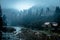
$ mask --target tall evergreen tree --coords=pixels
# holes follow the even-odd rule
[[[1,5],[0,8],[0,28],[2,25],[2,16]]]
[[[55,22],[56,22],[60,23],[60,8],[58,7],[56,7],[55,14],[54,13],[54,18]]]
[[[0,6],[0,39],[2,36],[2,16],[1,5]]]
[[[2,20],[3,18],[3,26],[7,26],[6,17],[4,14]]]

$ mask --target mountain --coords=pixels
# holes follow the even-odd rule
[[[2,9],[3,13],[3,15],[6,15],[7,24],[10,25],[16,26],[20,25],[18,26],[22,25],[26,25],[24,26],[29,25],[32,23],[34,23],[38,22],[36,23],[40,22],[41,23],[42,22],[51,21],[55,20],[53,19],[54,17],[53,16],[55,12],[55,8],[57,7],[51,6],[48,7],[44,6],[46,7],[42,6],[35,6],[31,7],[31,8],[27,10],[19,11],[15,9]]]

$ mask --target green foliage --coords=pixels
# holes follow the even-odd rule
[[[21,31],[21,33],[17,33],[20,35],[17,35],[17,36],[21,35],[20,36],[21,39],[28,40],[53,40],[57,39],[58,36],[53,33],[52,32],[51,36],[47,36],[51,34],[47,31],[34,30],[26,28],[22,28]]]

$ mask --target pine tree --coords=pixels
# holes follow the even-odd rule
[[[56,22],[60,23],[60,8],[58,7],[57,6],[55,12],[54,16],[55,20],[54,18],[55,22]]]
[[[1,5],[0,6],[0,39],[2,36],[1,37],[2,34],[2,16]]]
[[[2,25],[2,16],[1,5],[0,8],[0,28]]]
[[[3,26],[7,26],[6,17],[4,14],[2,20],[3,18]]]

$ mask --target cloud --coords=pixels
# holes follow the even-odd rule
[[[1,0],[1,4],[3,8],[9,8],[13,6],[11,5],[14,5],[16,3],[21,3],[19,4],[28,3],[35,4],[39,4],[44,5],[42,4],[46,5],[50,5],[53,6],[51,5],[56,6],[60,6],[60,0]]]

